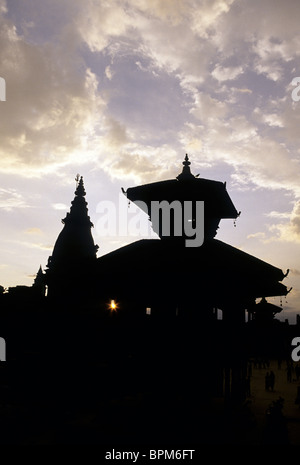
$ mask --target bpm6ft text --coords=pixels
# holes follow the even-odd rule
[[[193,454],[196,450],[150,450],[149,453],[149,459],[167,459],[174,460],[193,459]]]

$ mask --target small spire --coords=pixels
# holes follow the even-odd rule
[[[39,268],[39,269],[35,277],[34,282],[32,286],[35,287],[41,285],[39,284],[44,284],[44,275],[41,264]]]
[[[79,175],[77,175],[76,179],[75,179],[77,183],[77,187],[75,192],[75,196],[76,195],[80,197],[84,197],[86,194],[84,187],[83,181],[83,177],[81,176],[79,181],[78,183],[78,179]]]
[[[185,160],[182,164],[185,166],[189,166],[191,163],[189,160],[187,153],[185,156]]]
[[[182,180],[195,178],[195,176],[191,173],[190,168],[191,162],[190,162],[187,154],[186,153],[184,161],[182,162],[183,166],[182,173],[178,175],[176,179],[178,180]]]

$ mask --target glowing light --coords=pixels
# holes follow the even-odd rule
[[[117,307],[117,305],[115,301],[116,300],[111,300],[110,304],[110,308],[112,311],[116,311]]]

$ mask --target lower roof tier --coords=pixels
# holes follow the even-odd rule
[[[278,268],[238,249],[215,239],[206,241],[201,247],[196,248],[177,247],[175,242],[170,241],[166,242],[158,239],[151,239],[134,242],[97,259],[97,273],[108,292],[126,295],[133,294],[142,297],[148,296],[149,300],[183,300],[202,299],[220,308],[235,301],[246,304],[256,298],[287,295],[288,291],[287,287],[281,283],[286,275]]]

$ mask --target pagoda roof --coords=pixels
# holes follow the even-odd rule
[[[260,302],[257,303],[251,310],[256,313],[256,312],[273,314],[274,315],[281,312],[282,311],[282,307],[276,305],[269,302],[263,297]]]
[[[162,241],[158,239],[142,239],[111,252],[99,258],[98,261],[110,265],[114,268],[116,263],[120,260],[127,259],[130,254],[130,265],[141,270],[146,266],[154,269],[157,268],[157,259],[159,255],[160,268],[163,269],[175,266],[183,265],[192,260],[193,270],[195,272],[200,269],[208,270],[217,268],[220,271],[227,273],[231,271],[242,271],[247,274],[251,275],[268,277],[273,280],[282,281],[286,275],[284,274],[282,270],[268,263],[219,240],[215,239],[207,241],[200,247],[175,247],[171,244],[166,244]]]
[[[124,193],[131,202],[142,201],[147,205],[148,211],[151,201],[160,201],[164,200],[171,202],[175,200],[184,201],[191,201],[195,200],[204,201],[205,205],[205,212],[214,216],[221,218],[237,218],[239,215],[226,189],[226,183],[197,177],[190,172],[190,164],[187,155],[183,164],[184,166],[181,174],[174,179],[166,180],[129,188]]]
[[[123,283],[124,287],[130,285],[139,290],[143,289],[149,294],[149,285],[153,293],[157,292],[156,288],[165,288],[165,293],[180,293],[181,288],[188,288],[211,297],[215,304],[222,306],[225,302],[229,302],[236,298],[244,301],[261,297],[285,295],[288,293],[287,287],[281,283],[285,276],[282,270],[234,247],[215,239],[208,240],[200,247],[195,248],[177,247],[171,242],[166,243],[158,239],[148,239],[135,242],[99,258],[98,263],[98,271],[107,275],[113,284]]]

